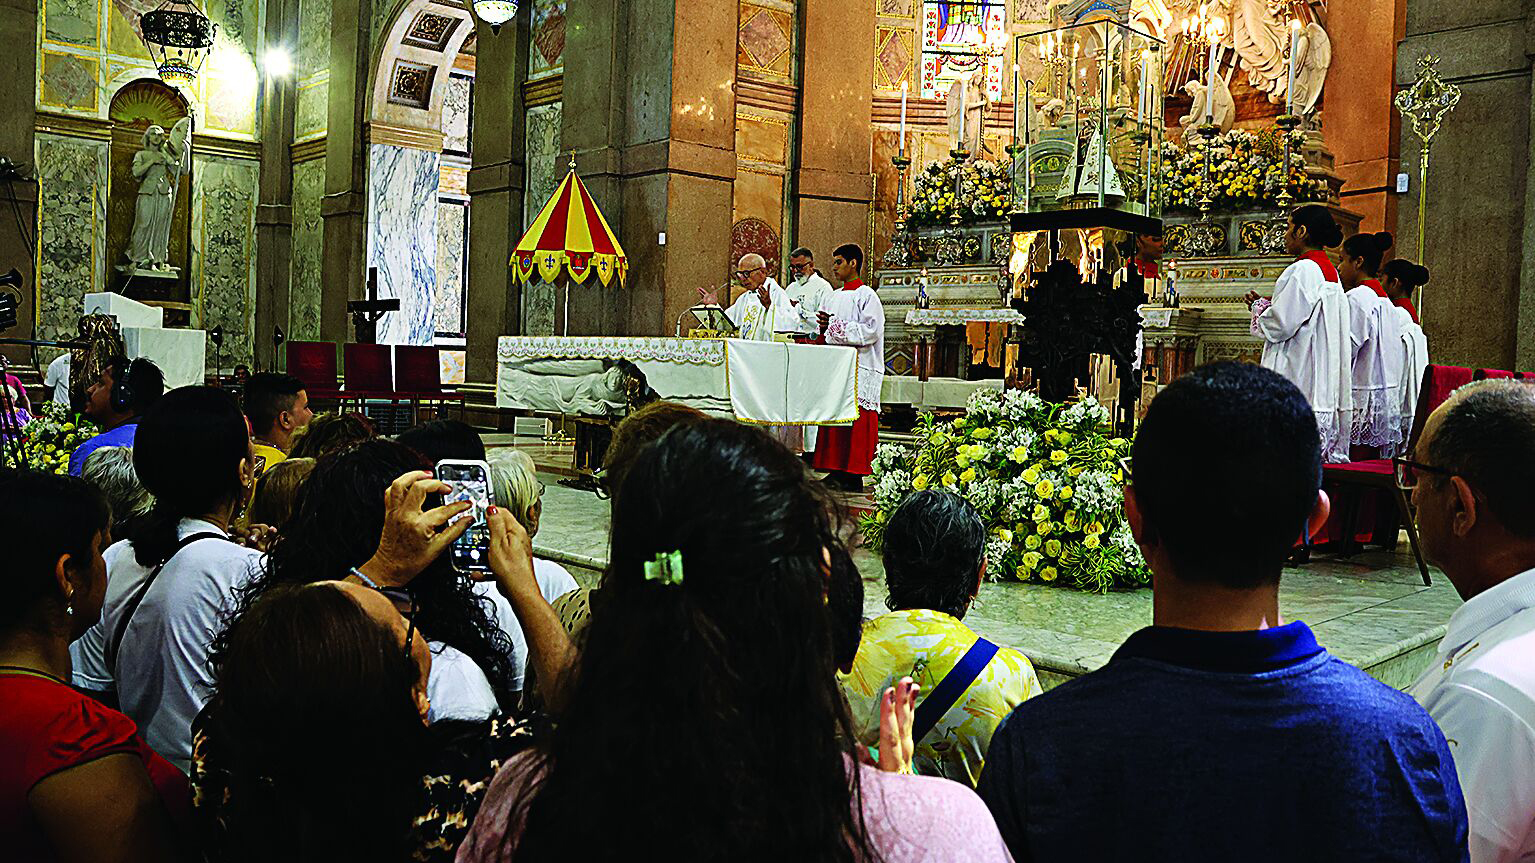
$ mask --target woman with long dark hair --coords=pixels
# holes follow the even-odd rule
[[[124,712],[136,721],[151,747],[184,770],[191,756],[191,722],[204,705],[211,680],[207,665],[210,632],[218,631],[235,594],[259,566],[260,552],[230,542],[229,531],[235,509],[252,481],[252,451],[245,418],[229,392],[212,387],[182,387],[162,396],[139,422],[133,446],[134,469],[155,503],[128,540],[107,549],[108,589],[100,622],[71,646],[75,684],[89,690],[114,692]]]
[[[249,587],[241,603],[247,606],[272,586],[344,578],[375,555],[385,526],[385,493],[398,476],[427,467],[415,451],[392,441],[375,438],[320,459],[300,491],[296,510],[268,553],[266,570]],[[408,590],[394,593],[403,613],[408,614],[429,641],[434,656],[428,688],[432,704],[432,719],[483,719],[502,709],[509,711],[515,706],[516,681],[509,638],[498,628],[489,601],[477,596],[467,575],[454,570],[447,555],[441,555],[411,581]]]
[[[792,453],[762,432],[733,422],[709,419],[679,425],[637,455],[614,498],[610,561],[585,643],[547,745],[513,759],[499,772],[459,857],[459,861],[627,860],[642,856],[678,861],[826,861],[939,859],[1006,860],[1006,852],[991,816],[971,790],[944,779],[888,774],[857,764],[853,728],[836,677],[835,645],[828,593],[832,557],[843,550],[829,495]]]
[[[1245,298],[1252,312],[1252,332],[1264,340],[1262,365],[1287,377],[1305,394],[1315,413],[1325,461],[1337,463],[1349,461],[1352,430],[1352,376],[1348,305],[1338,271],[1323,250],[1340,245],[1344,237],[1331,212],[1320,204],[1306,204],[1291,211],[1285,246],[1295,260],[1278,278],[1271,300],[1250,291]]]

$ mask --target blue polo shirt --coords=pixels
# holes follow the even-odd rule
[[[80,476],[86,459],[92,452],[103,447],[118,446],[133,447],[139,418],[133,417],[122,425],[94,436],[77,447],[72,453],[69,464],[69,474],[75,476]]]
[[[1296,622],[1267,630],[1226,634],[1151,626],[1129,637],[1106,666],[1021,704],[994,734],[979,787],[1016,861],[1461,861],[1467,859],[1467,817],[1451,754],[1438,727],[1414,700],[1325,652],[1304,623]]]

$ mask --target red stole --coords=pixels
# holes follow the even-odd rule
[[[864,284],[859,278],[855,278],[844,283],[842,290],[855,290],[860,287]]]
[[[1361,281],[1361,285],[1369,287],[1381,298],[1389,298],[1378,280],[1372,278]]]
[[[1336,268],[1325,253],[1319,250],[1311,250],[1302,254],[1297,260],[1310,260],[1320,268],[1324,278],[1327,281],[1341,284]]]
[[[1136,259],[1136,263],[1139,271],[1143,278],[1152,279],[1159,278],[1159,266],[1157,261],[1151,260]]]
[[[1392,302],[1396,305],[1407,310],[1415,323],[1420,323],[1418,312],[1410,299],[1406,297],[1393,299]]]

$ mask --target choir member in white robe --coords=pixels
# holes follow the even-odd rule
[[[844,244],[835,250],[832,262],[832,276],[842,282],[842,289],[832,292],[823,303],[818,313],[820,340],[825,344],[857,347],[857,397],[859,416],[852,426],[825,426],[820,429],[812,467],[828,472],[828,481],[847,490],[862,490],[864,477],[871,473],[871,462],[878,443],[878,426],[882,383],[884,372],[884,311],[877,293],[860,279],[864,257],[863,250],[856,244]]]
[[[1352,372],[1348,304],[1337,271],[1322,249],[1342,242],[1341,232],[1329,211],[1318,205],[1306,205],[1294,210],[1286,237],[1287,249],[1298,258],[1279,276],[1271,301],[1251,292],[1247,299],[1253,312],[1252,331],[1265,341],[1261,364],[1287,377],[1308,397],[1316,418],[1324,459],[1332,464],[1350,461],[1349,449],[1352,427]]]
[[[1404,450],[1414,424],[1424,372],[1430,361],[1428,344],[1421,326],[1413,317],[1410,310],[1393,303],[1392,310],[1402,347],[1402,372],[1399,391],[1401,419],[1401,434]]]
[[[1393,456],[1400,450],[1400,383],[1402,354],[1399,328],[1390,310],[1392,306],[1376,279],[1384,255],[1393,245],[1393,235],[1387,231],[1371,234],[1356,234],[1343,241],[1338,271],[1349,302],[1353,411],[1351,444],[1362,450],[1354,454],[1361,459]]]

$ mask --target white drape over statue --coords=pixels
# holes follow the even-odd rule
[[[132,233],[126,254],[129,265],[134,268],[169,271],[169,240],[174,210],[176,191],[181,177],[191,169],[191,117],[176,122],[169,134],[159,125],[152,125],[145,131],[142,141],[144,148],[134,154],[131,173],[139,182]]]
[[[989,103],[984,83],[984,76],[979,72],[973,72],[953,82],[946,97],[946,106],[949,134],[955,148],[964,150],[973,156],[980,155],[983,146],[982,133],[985,116]]]

